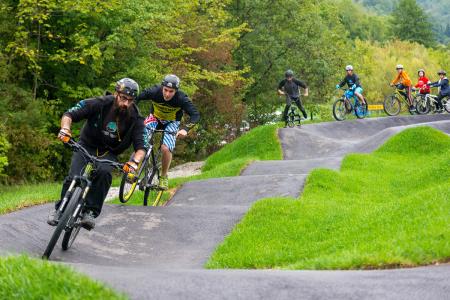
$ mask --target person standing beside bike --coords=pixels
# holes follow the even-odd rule
[[[342,87],[346,84],[347,84],[348,88],[352,90],[359,100],[362,105],[365,106],[365,100],[362,94],[363,93],[363,89],[360,83],[360,80],[356,73],[353,72],[353,66],[351,65],[347,65],[345,69],[346,71],[346,75],[342,81],[338,84],[336,85],[336,89],[338,89]]]
[[[169,186],[168,177],[168,172],[176,142],[176,138],[181,137],[185,137],[190,129],[199,121],[200,115],[197,109],[185,93],[179,90],[180,84],[180,79],[175,75],[171,74],[165,76],[160,85],[155,85],[146,89],[137,97],[137,101],[147,100],[151,100],[152,104],[149,115],[145,120],[145,140],[147,141],[148,134],[152,130],[160,128],[169,132],[176,132],[176,135],[172,134],[164,134],[163,142],[161,146],[162,156],[162,163],[161,174],[159,182],[159,188],[163,190],[167,190]],[[180,131],[179,129],[182,117],[185,111],[190,117],[189,122]]]
[[[144,129],[144,122],[137,109],[134,100],[138,93],[139,86],[133,79],[123,78],[116,83],[114,94],[83,100],[64,114],[61,120],[61,127],[58,138],[65,143],[69,142],[71,135],[71,123],[87,119],[81,131],[79,142],[90,154],[100,158],[117,161],[117,156],[126,150],[132,143],[136,154],[132,160],[124,164],[124,171],[128,173],[135,171],[140,161],[145,156]],[[82,227],[91,230],[95,225],[94,219],[99,216],[112,181],[112,165],[99,164],[91,188],[86,197],[86,210],[81,221]],[[62,200],[74,177],[81,174],[87,162],[81,153],[75,152],[72,157],[71,167],[68,176],[64,179],[61,195]],[[61,203],[60,199],[55,205],[55,209],[50,212],[47,223],[55,227],[58,223],[56,211]]]
[[[405,73],[403,65],[399,64],[396,67],[397,72],[397,76],[392,81],[389,86],[393,86],[396,85],[399,90],[405,90],[405,96],[408,102],[409,106],[409,110],[412,112],[416,110],[413,104],[412,95],[411,96],[412,86],[412,82],[410,78],[406,72]]]
[[[436,97],[437,102],[436,109],[436,113],[440,113],[443,112],[443,108],[442,99],[448,96],[450,97],[450,90],[449,81],[444,70],[440,70],[437,74],[438,74],[440,78],[439,81],[433,83],[429,82],[428,81],[428,85],[431,87],[439,87],[439,93],[437,99]]]
[[[307,85],[303,82],[295,78],[294,77],[294,72],[290,69],[285,72],[285,78],[279,83],[278,87],[278,91],[279,95],[286,95],[286,105],[283,114],[283,118],[287,126],[287,117],[289,109],[292,104],[293,100],[302,113],[305,119],[307,118],[307,114],[302,104],[300,97],[300,87],[305,90],[303,96],[308,96],[309,91]]]

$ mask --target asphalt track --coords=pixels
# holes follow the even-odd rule
[[[89,232],[83,231],[70,251],[62,252],[58,244],[52,255],[52,260],[66,263],[83,272],[127,294],[133,299],[450,299],[450,264],[409,269],[362,271],[291,271],[269,270],[204,270],[203,266],[214,249],[240,220],[252,204],[259,199],[272,196],[299,196],[306,177],[312,168],[322,167],[338,169],[344,155],[351,152],[369,152],[374,150],[390,136],[410,126],[429,125],[450,134],[450,114],[440,115],[382,118],[306,125],[299,128],[280,129],[279,134],[282,144],[284,157],[283,161],[254,162],[238,177],[205,180],[185,184],[166,207],[128,207],[106,204],[95,230]],[[0,217],[0,254],[24,252],[37,257],[42,254],[53,230],[45,222],[50,204],[25,209]]]

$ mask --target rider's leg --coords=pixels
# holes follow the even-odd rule
[[[436,109],[438,110],[442,110],[443,108],[442,100],[445,96],[440,93],[439,94],[436,99],[437,103],[436,104]]]
[[[365,103],[365,100],[362,94],[363,90],[361,87],[357,87],[355,90],[354,94],[356,95],[362,105],[366,104]]]
[[[411,86],[405,86],[405,90],[407,95],[407,97],[410,107],[414,106],[413,105],[412,93],[412,89]]]
[[[288,114],[290,107],[292,103],[292,101],[290,97],[288,96],[286,96],[286,105],[284,110],[283,117],[286,125],[288,121]]]
[[[166,177],[167,177],[168,171],[172,158],[172,153],[168,147],[169,146],[167,146],[163,144],[161,147],[162,155],[162,167],[161,176]]]
[[[108,164],[104,164],[100,163],[97,166],[92,184],[90,191],[86,196],[86,210],[91,210],[95,217],[100,215],[102,208],[104,200],[105,200],[112,182],[112,176],[113,166]],[[109,152],[104,155],[100,156],[103,159],[117,161],[117,157]]]
[[[306,111],[303,106],[300,98],[296,98],[298,99],[295,99],[295,102],[298,108],[299,108],[303,115],[305,119],[307,119],[307,115]]]

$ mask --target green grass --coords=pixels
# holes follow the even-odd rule
[[[393,137],[372,154],[353,154],[345,157],[340,172],[324,169],[316,169],[308,177],[303,194],[299,199],[281,198],[266,199],[256,203],[215,252],[207,263],[207,268],[270,268],[293,269],[361,269],[415,266],[450,260],[450,137],[437,130],[427,127],[418,127],[406,130]]]
[[[0,257],[0,299],[103,299],[126,299],[126,297],[117,293],[101,284],[90,279],[86,276],[76,273],[70,268],[65,266],[23,256]]]
[[[1,186],[0,201],[0,214],[3,214],[29,206],[40,204],[52,201],[59,199],[60,195],[60,190],[63,183],[48,183],[44,184],[27,185],[9,186]]]
[[[277,131],[278,125],[269,125],[255,128],[213,154],[207,159],[200,175],[171,179],[169,181],[171,189],[176,189],[186,182],[191,181],[212,178],[235,176],[239,175],[244,168],[253,161],[258,160],[278,160],[282,159],[282,150],[277,135]],[[131,199],[125,205],[142,205],[143,197],[143,192],[135,191]],[[165,193],[162,203],[168,200],[173,190]],[[121,204],[117,197],[110,203]]]

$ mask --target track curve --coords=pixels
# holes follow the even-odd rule
[[[300,193],[305,179],[310,170],[317,167],[338,168],[344,155],[351,152],[369,152],[374,150],[390,136],[410,126],[429,125],[450,134],[450,115],[441,115],[383,118],[305,125],[300,128],[280,129],[279,133],[285,160],[256,162],[252,164],[238,177],[204,180],[185,184],[167,207],[130,207],[106,205],[94,231],[90,232],[83,231],[71,249],[63,253],[57,245],[52,260],[63,262],[128,294],[132,299],[282,299],[303,298],[310,299],[325,298],[348,299],[374,298],[393,299],[433,299],[449,297],[450,291],[450,265],[434,266],[413,269],[364,271],[286,271],[264,270],[203,270],[203,266],[214,249],[240,220],[252,204],[259,199],[274,196],[288,196],[297,197]],[[1,254],[25,252],[36,257],[41,255],[51,234],[52,229],[44,223],[51,204],[24,209],[0,217],[0,250]]]

